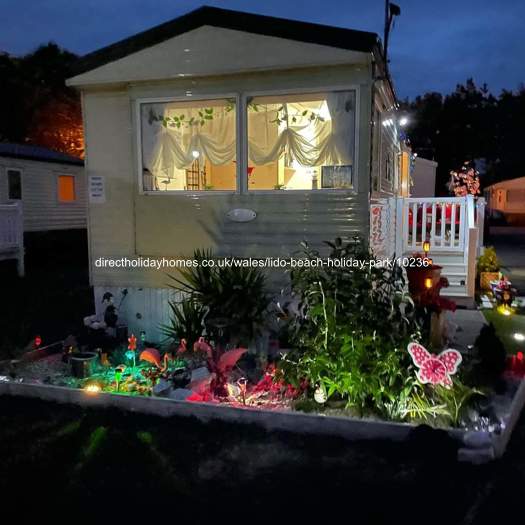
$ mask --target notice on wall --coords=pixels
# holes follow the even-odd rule
[[[106,199],[105,189],[105,185],[104,176],[92,175],[89,178],[89,201],[92,203],[105,203]]]

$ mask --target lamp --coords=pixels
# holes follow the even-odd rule
[[[424,284],[426,289],[431,289],[433,286],[433,279],[431,278],[425,278]]]

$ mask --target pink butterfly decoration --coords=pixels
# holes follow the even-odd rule
[[[411,356],[414,363],[419,369],[417,372],[417,378],[422,383],[429,383],[433,385],[439,384],[448,387],[452,387],[452,380],[450,376],[456,373],[462,360],[462,356],[457,350],[449,349],[442,352],[438,355],[432,354],[421,345],[417,343],[410,343],[408,346],[408,351]]]

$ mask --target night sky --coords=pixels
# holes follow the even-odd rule
[[[459,83],[472,76],[479,85],[485,82],[496,95],[502,89],[516,89],[525,79],[525,41],[523,30],[525,19],[525,0],[398,0],[402,13],[396,22],[391,39],[391,67],[399,97],[411,97],[429,91],[449,92]],[[53,41],[78,54],[86,53],[168,20],[202,5],[200,1],[176,0],[0,0],[1,23],[0,38],[0,50],[13,54],[23,54],[48,41]],[[383,34],[384,0],[324,0],[317,2],[306,0],[233,0],[217,1],[207,0],[205,4],[251,12],[377,32]]]

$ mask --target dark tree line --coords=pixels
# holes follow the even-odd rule
[[[523,150],[523,143],[525,116],[525,87],[521,86],[516,92],[504,90],[498,97],[491,94],[486,85],[476,86],[473,80],[469,79],[464,85],[458,85],[454,92],[445,96],[439,93],[427,93],[410,102],[405,101],[401,107],[411,115],[407,131],[413,151],[423,157],[435,160],[439,163],[436,186],[437,195],[446,195],[450,169],[458,170],[465,161],[474,161],[481,174],[481,183],[483,187],[500,180],[524,176],[523,163],[520,157]]]
[[[0,141],[41,145],[77,156],[83,156],[83,141],[80,99],[77,91],[65,85],[65,79],[70,76],[69,71],[77,56],[60,48],[55,43],[49,43],[22,57],[15,57],[5,54],[0,54]]]
[[[465,161],[475,160],[482,175],[481,184],[485,186],[496,181],[525,175],[520,157],[523,146],[523,127],[525,123],[525,86],[514,92],[505,90],[498,97],[491,94],[486,86],[479,87],[470,79],[463,85],[458,85],[453,93],[446,95],[434,92],[418,96],[414,101],[405,101],[401,107],[411,115],[407,131],[414,153],[438,161],[437,194],[446,194],[450,170],[459,169]],[[51,42],[20,58],[0,53],[0,141],[37,144],[79,156],[83,156],[83,140],[80,99],[77,91],[64,85],[77,56]]]

